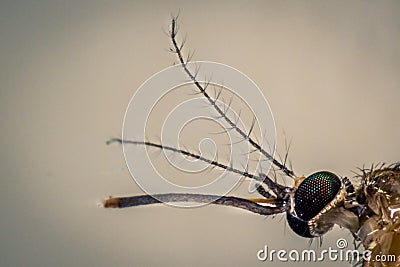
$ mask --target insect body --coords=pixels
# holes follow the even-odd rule
[[[400,253],[400,163],[387,166],[382,165],[375,169],[371,167],[371,169],[363,169],[360,175],[362,182],[357,195],[357,199],[363,208],[359,215],[359,221],[360,227],[357,233],[365,248],[372,251],[372,259],[377,255],[396,255],[396,260],[390,266],[400,266],[400,261],[399,257]],[[368,266],[378,266],[370,262]]]
[[[397,259],[393,263],[395,267],[400,265],[400,193],[400,163],[387,166],[382,165],[377,168],[361,169],[362,173],[358,176],[360,183],[356,189],[347,177],[341,178],[330,171],[318,171],[306,177],[297,177],[291,169],[283,162],[278,161],[246,133],[220,108],[216,105],[216,101],[206,91],[207,85],[203,86],[196,79],[196,75],[189,70],[182,54],[182,45],[178,45],[176,38],[177,31],[176,18],[173,18],[170,33],[171,40],[173,45],[171,51],[177,54],[183,70],[204,97],[216,111],[220,117],[228,123],[254,150],[265,156],[284,176],[294,179],[294,187],[283,186],[265,174],[252,174],[245,170],[239,170],[193,153],[189,151],[152,142],[125,140],[117,138],[111,140],[107,143],[114,142],[158,148],[205,162],[211,165],[243,176],[257,182],[256,190],[262,198],[247,199],[231,196],[220,196],[201,194],[173,193],[110,198],[104,201],[104,208],[122,208],[166,202],[191,202],[216,204],[240,208],[262,215],[270,215],[285,213],[290,228],[298,235],[307,238],[320,237],[331,229],[336,224],[349,230],[355,238],[363,244],[364,248],[372,251],[372,256],[391,253],[397,255]],[[379,266],[380,263],[365,261],[364,266]]]

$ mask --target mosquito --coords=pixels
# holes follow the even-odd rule
[[[298,235],[305,238],[316,238],[320,237],[332,229],[335,224],[347,229],[351,232],[358,244],[371,251],[372,260],[377,255],[396,255],[396,260],[387,264],[371,261],[364,261],[363,266],[400,266],[400,162],[387,165],[380,164],[366,168],[360,168],[356,176],[361,183],[355,187],[347,177],[341,177],[330,171],[318,171],[307,176],[297,176],[291,168],[286,165],[287,153],[284,160],[278,160],[260,146],[256,140],[243,130],[216,104],[216,100],[207,91],[207,85],[203,85],[196,79],[196,73],[191,72],[187,66],[192,56],[185,58],[182,51],[183,43],[177,42],[177,17],[173,17],[170,28],[168,33],[172,43],[171,52],[175,53],[183,70],[192,82],[198,91],[217,113],[225,121],[256,151],[272,162],[273,166],[285,176],[294,180],[294,187],[279,184],[277,180],[263,173],[253,174],[245,170],[240,170],[186,150],[153,142],[145,141],[124,140],[120,138],[114,138],[106,142],[152,147],[178,154],[207,163],[213,166],[242,176],[257,182],[256,190],[260,196],[259,198],[243,198],[232,196],[220,196],[203,194],[171,193],[153,195],[143,195],[124,197],[111,197],[103,202],[104,208],[125,208],[160,203],[185,202],[208,203],[239,208],[261,215],[268,216],[285,213],[288,224],[293,231]]]

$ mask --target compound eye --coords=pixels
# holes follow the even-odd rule
[[[309,221],[325,208],[335,197],[341,189],[341,181],[339,177],[332,173],[327,171],[321,171],[313,174],[307,177],[298,187],[295,193],[294,201],[295,203],[295,210],[297,217],[305,221]]]
[[[310,232],[309,225],[308,227],[308,222],[300,219],[297,217],[296,217],[289,213],[287,213],[287,221],[290,227],[294,232],[300,236],[308,238],[310,238],[314,237]]]

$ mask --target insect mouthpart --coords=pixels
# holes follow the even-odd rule
[[[330,229],[333,225],[318,225],[318,220],[320,216],[338,205],[344,198],[343,189],[344,187],[340,178],[336,175],[327,171],[319,171],[309,176],[302,181],[297,188],[294,195],[294,210],[287,213],[287,221],[292,230],[297,234],[301,236],[310,238],[322,235]]]

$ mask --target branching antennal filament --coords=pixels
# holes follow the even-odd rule
[[[249,133],[245,133],[242,129],[238,127],[236,123],[228,117],[224,111],[217,105],[215,100],[206,92],[206,88],[202,86],[196,78],[196,75],[189,70],[187,66],[188,61],[185,61],[182,52],[183,44],[179,45],[176,39],[178,29],[177,28],[177,17],[172,18],[171,29],[169,32],[171,39],[173,47],[171,51],[175,52],[184,70],[195,85],[208,101],[217,112],[221,118],[223,118],[229,125],[233,129],[244,139],[252,146],[275,165],[276,167],[290,177],[295,177],[294,172],[286,166],[277,160],[269,153],[265,150],[253,139],[249,136],[254,126],[253,123]]]

